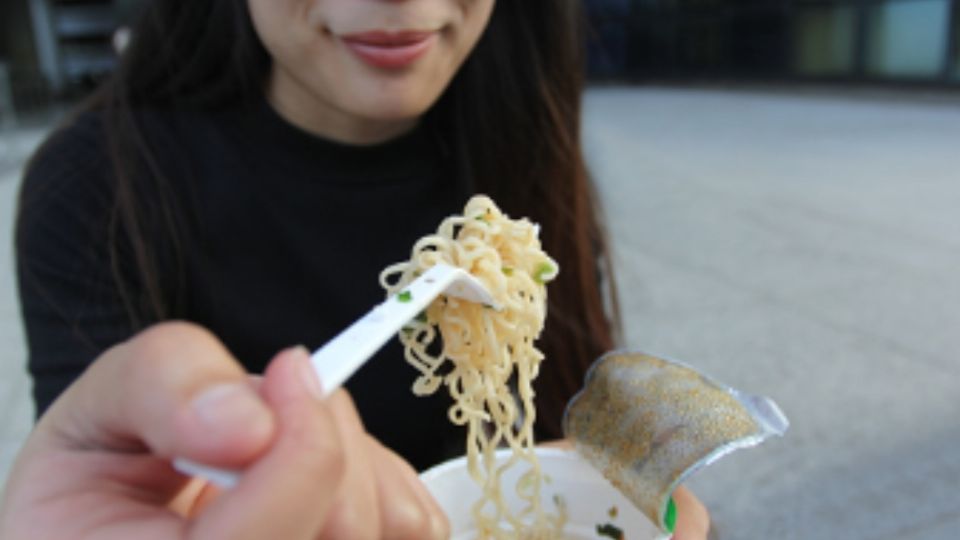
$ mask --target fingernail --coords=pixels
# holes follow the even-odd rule
[[[290,353],[301,357],[299,362],[301,373],[301,379],[304,383],[306,387],[315,398],[320,399],[323,397],[322,385],[314,368],[311,361],[311,356],[309,350],[305,347],[301,345],[291,349]]]
[[[674,533],[676,524],[677,516],[677,511],[676,507],[675,502],[672,495],[668,501],[668,502],[663,521],[669,533]]]
[[[201,392],[192,402],[192,407],[200,421],[209,429],[214,432],[221,432],[242,429],[246,431],[256,432],[262,428],[269,430],[272,419],[269,411],[266,407],[245,383],[219,383],[211,386]]]

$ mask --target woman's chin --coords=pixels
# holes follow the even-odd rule
[[[414,95],[400,95],[394,93],[389,95],[383,95],[362,101],[354,107],[354,112],[359,116],[374,121],[379,121],[391,123],[414,123],[427,112],[432,102],[431,100],[425,100],[422,96]]]

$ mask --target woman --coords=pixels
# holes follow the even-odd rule
[[[459,210],[470,193],[487,193],[509,214],[543,223],[543,245],[563,269],[550,291],[549,321],[541,345],[548,359],[537,383],[538,437],[560,437],[559,416],[591,360],[612,347],[614,323],[606,316],[600,283],[609,283],[608,258],[580,149],[579,114],[581,91],[579,11],[572,0],[212,0],[189,2],[157,0],[146,6],[117,72],[72,121],[46,144],[30,166],[22,194],[18,236],[19,276],[38,410],[41,414],[103,352],[145,328],[155,342],[154,324],[176,318],[205,327],[248,372],[262,372],[274,353],[293,342],[317,347],[381,299],[376,276],[386,264],[405,259],[414,240],[433,230],[442,218]],[[447,421],[445,400],[413,398],[409,390],[413,375],[392,343],[348,383],[367,432],[419,469],[462,452],[463,434]]]

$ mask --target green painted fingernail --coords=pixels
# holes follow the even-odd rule
[[[663,521],[666,528],[669,533],[673,533],[675,528],[676,522],[676,508],[674,500],[671,496],[668,502]]]

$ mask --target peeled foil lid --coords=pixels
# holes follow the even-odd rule
[[[614,352],[599,358],[587,373],[584,388],[568,404],[563,423],[564,433],[572,440],[578,452],[649,518],[667,532],[673,530],[667,511],[674,489],[693,472],[738,449],[757,445],[772,435],[783,435],[789,426],[788,420],[776,404],[768,398],[748,395],[716,382],[689,366],[640,353]]]

